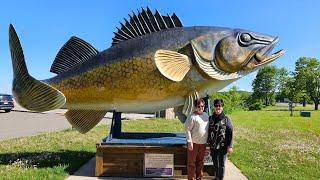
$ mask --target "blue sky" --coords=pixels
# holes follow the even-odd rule
[[[320,15],[319,11],[320,1],[305,0],[299,1],[284,0],[280,1],[255,1],[243,0],[239,1],[189,0],[169,0],[107,0],[86,1],[72,0],[65,1],[59,0],[49,1],[31,0],[27,1],[9,0],[2,0],[0,6],[0,92],[11,93],[12,70],[10,53],[8,45],[8,27],[10,23],[14,25],[19,36],[23,47],[27,66],[31,75],[38,79],[46,79],[54,76],[49,70],[56,55],[63,44],[73,35],[80,37],[101,51],[111,46],[112,33],[124,18],[128,18],[128,14],[140,8],[149,6],[153,12],[156,8],[163,14],[175,12],[180,18],[184,26],[196,26],[200,25],[239,28],[279,36],[280,41],[274,50],[286,49],[287,54],[273,63],[278,67],[285,67],[290,71],[294,70],[294,63],[300,56],[306,56],[320,58]],[[253,73],[237,81],[233,84],[244,90],[251,91],[251,85],[256,73]]]

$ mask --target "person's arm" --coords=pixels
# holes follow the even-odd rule
[[[231,119],[228,117],[227,130],[228,134],[227,132],[228,140],[227,144],[228,150],[227,148],[228,153],[232,153],[233,149],[233,127]]]
[[[213,120],[211,116],[209,116],[208,128],[208,132],[207,145],[206,143],[207,147],[210,147],[210,143],[212,142],[211,136],[212,128],[210,125],[210,123],[211,125]]]
[[[192,139],[191,132],[194,126],[194,121],[192,117],[191,116],[190,114],[187,118],[187,119],[185,123],[186,139],[187,139],[188,147],[189,150],[193,150],[193,144]]]

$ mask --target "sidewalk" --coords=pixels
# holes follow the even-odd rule
[[[130,178],[110,177],[95,177],[95,157],[94,157],[84,165],[77,171],[72,175],[67,178],[67,180],[93,180],[104,179],[113,180],[124,179],[128,180],[139,179],[143,180],[150,179],[165,179],[163,178]],[[225,180],[247,180],[247,179],[241,172],[231,161],[227,160],[226,165]]]

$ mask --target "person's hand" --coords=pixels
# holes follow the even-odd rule
[[[206,149],[205,154],[205,156],[208,156],[210,154],[210,150],[208,149]]]
[[[233,148],[232,147],[228,147],[227,151],[229,155],[230,154],[233,152]]]
[[[193,150],[193,143],[192,142],[188,142],[188,150],[191,151]]]

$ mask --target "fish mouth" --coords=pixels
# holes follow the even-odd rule
[[[253,59],[252,60],[248,62],[245,69],[249,69],[258,67],[271,62],[277,59],[285,54],[285,50],[283,49],[269,55],[272,50],[275,46],[279,40],[279,39],[277,36],[270,44],[256,51],[256,52],[251,59]]]

